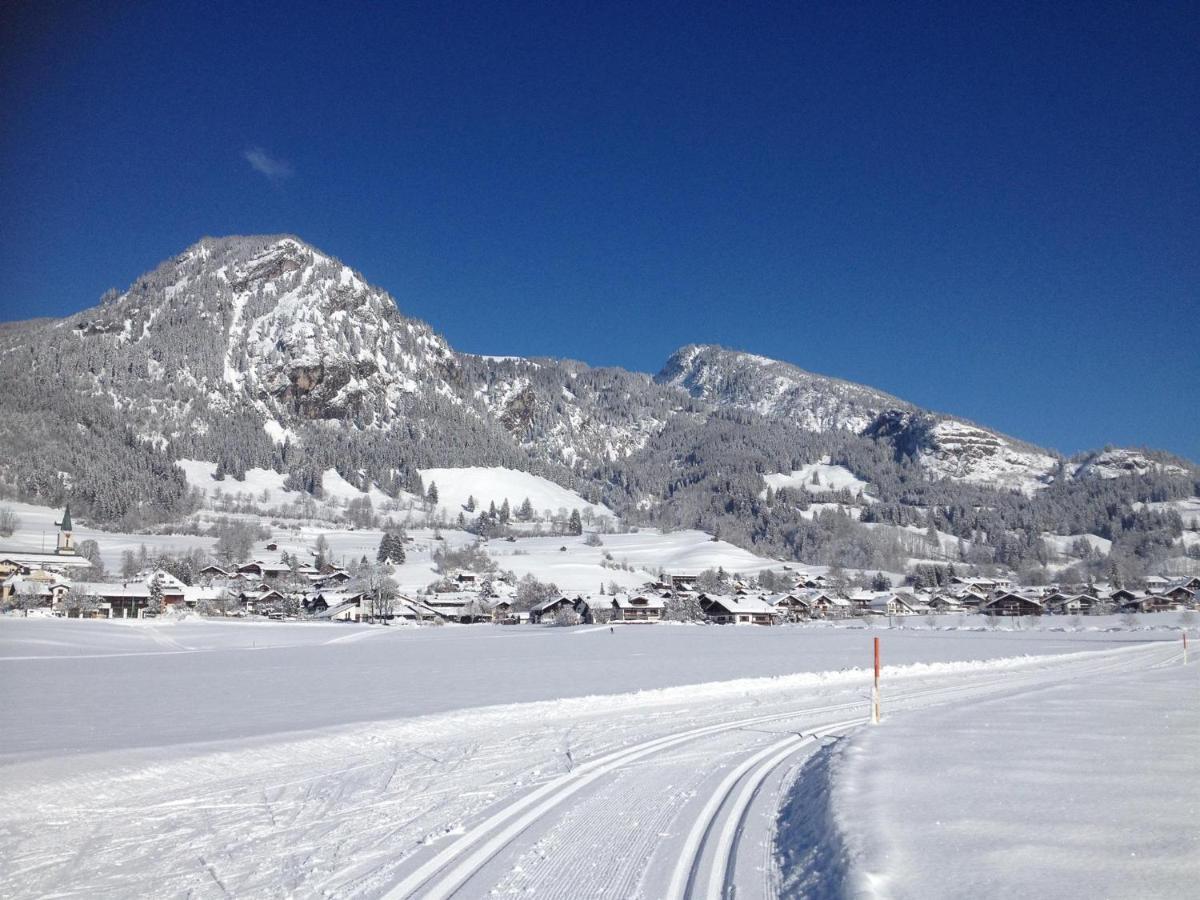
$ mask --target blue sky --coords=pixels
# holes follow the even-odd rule
[[[403,4],[403,12],[355,4],[348,15],[327,4],[120,3],[37,3],[8,7],[0,48],[0,319],[69,314],[208,234],[292,232],[339,256],[467,352],[563,356],[653,372],[681,344],[716,341],[873,386],[1067,452],[1109,443],[1158,446],[1200,459],[1200,9],[1187,4],[510,4]]]

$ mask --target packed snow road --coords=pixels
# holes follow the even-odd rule
[[[580,897],[666,897],[775,896],[788,879],[778,864],[775,818],[784,790],[808,756],[839,734],[858,727],[866,715],[869,675],[862,669],[846,669],[449,711],[365,724],[338,724],[296,735],[253,735],[212,745],[121,748],[73,756],[55,754],[5,765],[0,793],[0,895],[154,896]],[[1125,634],[1123,642],[1063,655],[967,661],[971,651],[959,649],[957,661],[886,668],[885,716],[1071,682],[1084,683],[1110,672],[1136,671],[1173,659],[1175,643],[1134,642]],[[473,685],[482,697],[495,696],[504,685],[480,680]],[[596,638],[559,634],[554,640],[577,643]],[[337,682],[350,695],[356,683],[345,677]],[[868,637],[855,636],[865,656]]]

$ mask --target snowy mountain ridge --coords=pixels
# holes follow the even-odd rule
[[[61,500],[68,492],[109,520],[119,519],[153,496],[163,509],[183,509],[190,486],[171,461],[178,458],[216,462],[218,475],[262,468],[294,476],[293,489],[320,490],[321,474],[335,468],[359,490],[375,485],[391,496],[418,488],[422,469],[495,465],[542,476],[613,508],[655,513],[666,504],[705,502],[720,486],[719,472],[763,465],[758,471],[795,472],[833,451],[861,458],[855,477],[874,482],[881,462],[854,440],[879,441],[934,480],[1029,494],[1065,476],[1111,478],[1148,472],[1186,477],[1194,472],[1185,461],[1158,460],[1136,451],[1106,451],[1064,466],[1059,456],[957,418],[931,413],[874,388],[808,372],[787,363],[713,345],[691,344],[674,353],[656,376],[562,359],[483,356],[458,352],[427,323],[404,315],[393,298],[348,266],[291,235],[205,238],[135,280],[125,292],[108,291],[97,306],[61,320],[39,319],[0,327],[0,406],[13,428],[0,438],[0,487],[21,498]],[[680,507],[672,516],[693,528],[697,512]],[[745,480],[746,493],[761,491],[761,476]],[[911,475],[895,470],[896,486]],[[55,445],[55,459],[40,450]]]
[[[883,392],[850,382],[811,373],[790,364],[765,357],[712,345],[685,346],[671,356],[655,380],[688,392],[691,396],[714,404],[731,406],[756,412],[765,416],[786,417],[807,430],[818,432],[839,429],[861,432],[883,411],[889,409],[913,409],[911,405]]]

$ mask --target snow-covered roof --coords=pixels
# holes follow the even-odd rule
[[[75,589],[85,594],[105,598],[149,598],[150,594],[149,585],[138,580],[121,584],[94,582],[76,582]]]
[[[572,598],[564,596],[558,596],[542,602],[532,607],[530,612],[540,613],[549,610],[562,603],[573,604],[580,598]]]
[[[0,551],[0,562],[7,561],[25,567],[43,567],[48,569],[61,568],[84,568],[91,567],[92,563],[87,559],[81,556],[21,550],[20,548],[5,548]]]
[[[662,598],[647,594],[638,594],[632,595],[618,594],[611,596],[611,604],[621,609],[654,609],[661,610],[665,608],[666,604]]]
[[[218,586],[184,586],[183,591],[184,598],[187,603],[192,604],[202,601],[206,601],[217,600],[225,593],[224,589]]]
[[[779,609],[760,596],[752,595],[746,595],[734,596],[706,594],[705,599],[711,604],[716,604],[733,613],[768,614],[775,615],[779,614]]]
[[[324,601],[327,605],[331,607],[338,604],[349,603],[356,606],[363,596],[362,592],[352,591],[342,591],[334,590],[332,591],[322,591],[316,596]]]
[[[801,592],[786,592],[773,594],[764,598],[764,600],[774,606],[778,606],[785,603],[797,602],[807,606],[811,604],[808,598],[801,596]]]

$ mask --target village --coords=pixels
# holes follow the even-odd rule
[[[164,567],[151,566],[117,580],[89,580],[92,562],[76,552],[69,508],[59,523],[54,552],[0,547],[0,609],[15,615],[102,619],[136,619],[184,615],[388,624],[603,625],[679,622],[769,626],[817,621],[971,615],[991,621],[1050,615],[1072,616],[1125,615],[1196,610],[1200,588],[1200,576],[1149,575],[1137,587],[1104,583],[1021,586],[1008,577],[939,571],[936,579],[913,578],[915,584],[895,589],[882,573],[854,585],[841,575],[807,572],[787,565],[754,578],[731,576],[719,568],[691,574],[661,572],[636,590],[604,589],[596,593],[562,592],[527,577],[524,585],[489,572],[458,568],[420,592],[398,590],[387,567],[367,562],[342,566],[317,556],[304,562],[268,541],[257,558],[236,565],[208,563],[186,581]],[[381,560],[389,540],[412,540],[390,535],[381,546]]]

